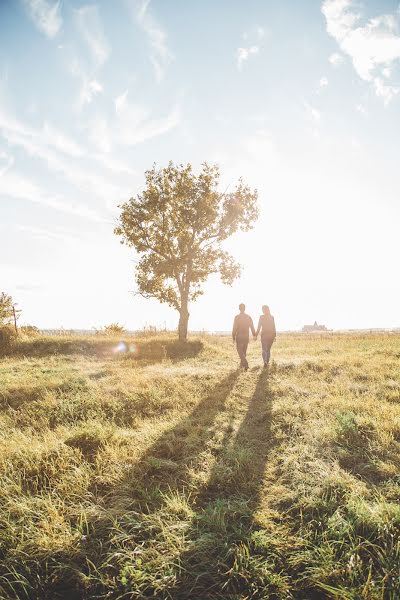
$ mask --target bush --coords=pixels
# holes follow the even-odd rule
[[[15,342],[17,337],[17,334],[14,327],[10,325],[2,325],[0,328],[0,353],[3,354],[10,350],[10,349]]]
[[[24,325],[19,328],[21,334],[22,334],[27,337],[35,337],[39,335],[40,334],[39,330],[36,326],[28,325]]]
[[[125,328],[121,325],[117,323],[112,323],[104,327],[104,330],[103,330],[106,335],[114,336],[115,335],[121,335],[125,333]]]
[[[0,326],[8,324],[12,322],[13,314],[13,302],[12,297],[7,294],[3,292],[0,295]]]

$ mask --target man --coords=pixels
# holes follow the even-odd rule
[[[264,363],[264,367],[267,367],[270,359],[270,355],[271,347],[276,337],[276,330],[274,318],[271,314],[268,306],[263,304],[262,309],[263,313],[260,317],[256,334],[256,338],[261,330],[261,334],[262,356]]]
[[[240,366],[244,368],[247,371],[249,367],[246,357],[247,349],[249,341],[249,330],[250,328],[254,337],[256,336],[252,318],[245,313],[245,306],[242,302],[239,306],[240,313],[235,316],[232,332],[232,336],[234,343],[236,340],[236,346],[240,359]]]

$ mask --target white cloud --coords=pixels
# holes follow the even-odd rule
[[[78,26],[83,38],[88,46],[96,66],[100,67],[106,62],[110,54],[111,50],[109,43],[104,34],[98,11],[98,7],[95,5],[86,5],[76,10],[76,15]]]
[[[319,83],[319,87],[321,88],[323,88],[329,85],[327,84],[329,83],[327,77],[324,76],[320,78]]]
[[[304,105],[307,113],[313,122],[318,123],[321,121],[321,112],[314,107],[309,104],[305,102]]]
[[[90,81],[84,81],[81,90],[81,100],[83,104],[87,103],[90,104],[94,96],[100,93],[103,93],[104,89],[101,83],[94,79]]]
[[[24,3],[31,19],[39,30],[50,38],[55,37],[59,31],[62,25],[62,19],[60,13],[60,1],[54,2],[50,2],[46,0],[24,0]]]
[[[373,83],[376,95],[382,98],[384,102],[385,106],[389,104],[391,100],[397,96],[400,92],[400,88],[392,85],[387,85],[383,79],[379,77],[375,77]]]
[[[329,62],[335,67],[337,67],[341,65],[344,61],[344,58],[342,54],[335,52],[331,54],[329,58]]]
[[[154,18],[149,10],[150,0],[140,0],[135,3],[137,8],[135,16],[137,22],[148,37],[150,48],[150,60],[153,66],[157,83],[161,82],[165,75],[166,69],[173,59],[173,56],[168,47],[167,42],[167,34]]]
[[[249,59],[250,55],[253,55],[258,53],[259,51],[259,47],[255,45],[247,48],[243,48],[239,47],[236,52],[238,69],[241,70],[245,62]]]
[[[70,65],[70,70],[73,76],[78,78],[80,80],[81,84],[79,92],[77,106],[80,111],[86,104],[90,104],[95,96],[101,93],[103,93],[104,89],[102,84],[88,74],[82,64],[79,60],[74,60]]]
[[[251,55],[258,54],[260,50],[262,45],[262,41],[265,35],[265,31],[263,27],[257,26],[249,32],[245,31],[242,35],[243,40],[247,41],[251,39],[254,43],[244,47],[238,47],[236,50],[236,61],[238,69],[242,70],[244,64],[247,62]]]
[[[365,107],[361,104],[357,104],[356,106],[356,110],[362,115],[364,116],[368,116],[368,112]]]
[[[354,0],[324,0],[321,9],[326,19],[327,31],[337,42],[343,52],[350,56],[357,74],[364,80],[372,83],[375,90],[376,95],[383,98],[386,104],[399,93],[400,89],[394,86],[383,83],[382,76],[389,78],[390,74],[388,70],[394,62],[400,59],[400,37],[399,33],[400,19],[400,14],[385,14],[369,19],[363,26],[361,23],[362,15],[356,11]]]

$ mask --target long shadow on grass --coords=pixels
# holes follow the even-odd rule
[[[106,564],[105,571],[118,580],[124,565],[132,562],[132,556],[136,556],[140,549],[152,544],[160,533],[154,525],[154,515],[165,507],[165,492],[170,496],[175,493],[179,496],[187,487],[190,481],[190,469],[198,463],[207,443],[215,434],[215,421],[219,413],[225,409],[226,402],[241,372],[237,369],[230,372],[206,393],[189,414],[180,419],[177,424],[163,433],[146,451],[120,482],[111,488],[92,490],[104,498],[104,518],[89,524],[90,533],[84,550],[86,557],[95,564],[102,562]],[[137,593],[127,597],[146,597],[155,593],[150,582],[143,579],[138,585]],[[111,593],[109,588],[101,585],[96,590],[100,598]],[[124,584],[120,581],[113,593],[124,589]],[[130,588],[129,575],[126,590]],[[119,558],[104,559],[115,555]],[[81,598],[79,593],[73,597]]]
[[[182,489],[188,478],[188,470],[196,461],[199,455],[203,451],[208,440],[212,437],[214,421],[219,413],[224,409],[225,403],[233,388],[239,375],[240,370],[233,370],[211,389],[195,406],[192,412],[184,417],[175,425],[160,436],[141,457],[138,463],[129,471],[124,480],[118,484],[118,489],[113,489],[108,496],[111,501],[116,491],[117,504],[121,507],[121,501],[123,497],[135,508],[146,512],[156,508],[163,502],[162,491],[168,489],[170,492],[175,489]]]
[[[203,348],[203,343],[199,340],[191,340],[184,342],[169,338],[147,339],[143,338],[101,339],[94,336],[85,338],[61,337],[51,337],[26,340],[20,341],[6,353],[10,355],[38,358],[57,355],[66,356],[80,355],[91,357],[98,357],[104,359],[117,357],[132,361],[143,361],[147,363],[158,362],[166,358],[177,361],[197,356]]]
[[[168,590],[168,597],[177,599],[190,598],[267,598],[267,581],[257,571],[257,560],[263,560],[262,555],[252,559],[251,536],[257,529],[254,523],[254,514],[259,505],[266,464],[271,444],[271,417],[272,393],[269,387],[268,371],[264,370],[259,376],[245,416],[233,440],[227,432],[224,441],[225,447],[214,467],[207,483],[201,491],[196,502],[196,513],[186,537],[188,549],[178,559],[179,584]],[[165,593],[159,597],[167,597]]]

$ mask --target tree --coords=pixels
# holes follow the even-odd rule
[[[0,325],[6,324],[10,324],[12,322],[14,314],[13,311],[13,302],[12,297],[4,292],[0,293]]]
[[[189,303],[197,299],[202,293],[201,286],[211,273],[219,273],[223,283],[231,285],[240,274],[240,265],[222,248],[222,243],[236,231],[249,231],[258,217],[257,190],[252,191],[240,179],[233,191],[221,193],[218,188],[220,175],[218,166],[204,163],[200,175],[195,175],[190,164],[177,166],[170,162],[166,168],[156,169],[156,165],[145,173],[146,186],[143,192],[119,206],[121,212],[115,233],[122,238],[120,242],[136,249],[139,256],[136,272],[137,292],[145,298],[156,298],[162,303],[166,303],[177,310],[180,316],[178,330],[180,340],[187,340],[189,312]]]

